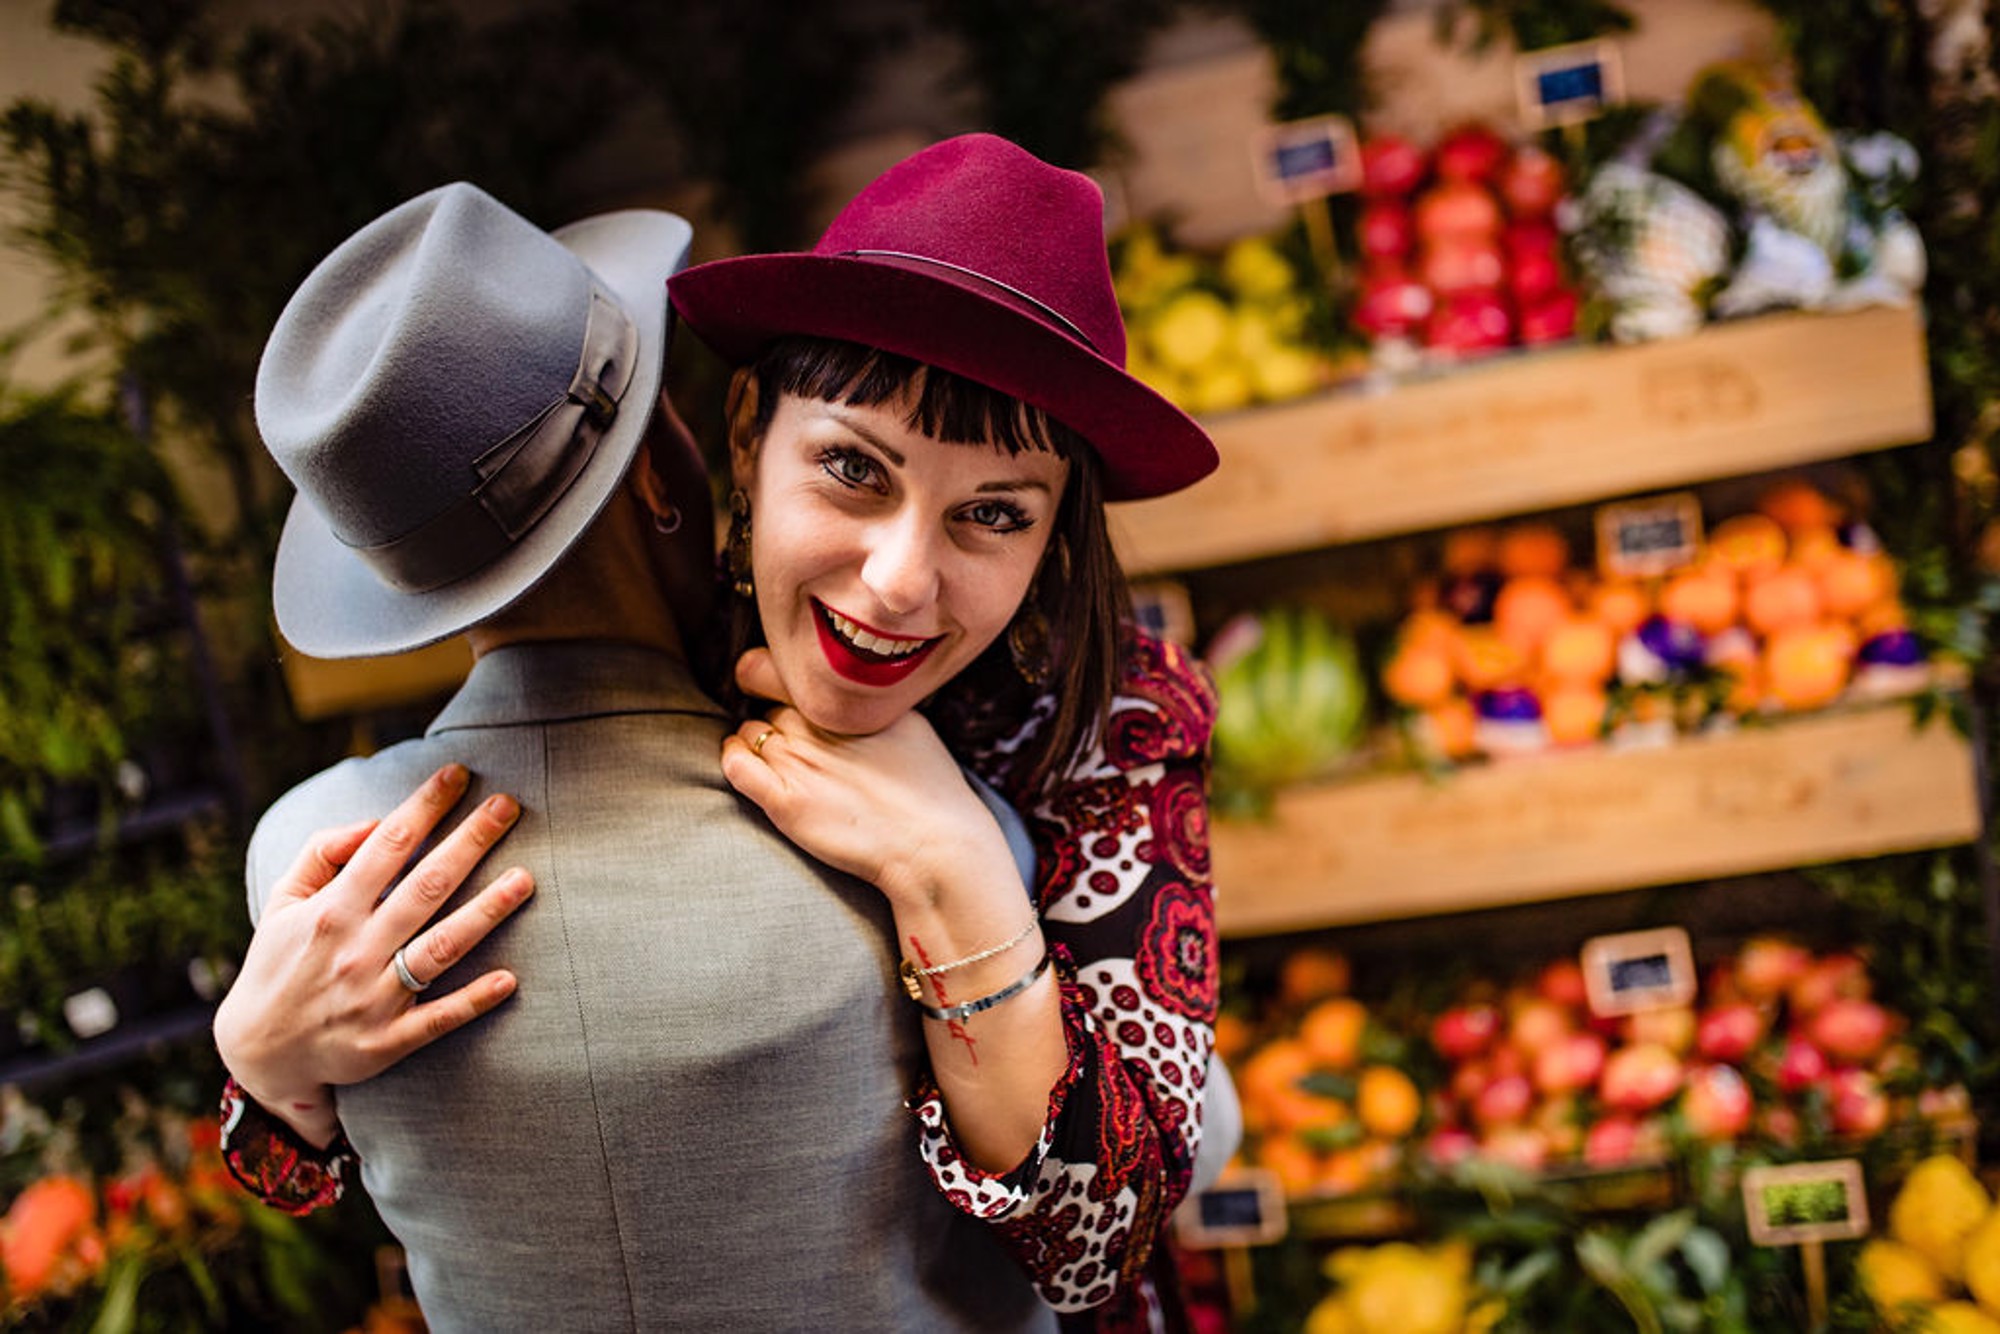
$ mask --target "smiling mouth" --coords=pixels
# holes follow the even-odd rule
[[[926,638],[906,638],[884,635],[842,615],[815,598],[814,605],[823,629],[845,650],[863,663],[887,666],[911,666],[931,648],[941,641],[942,636]]]

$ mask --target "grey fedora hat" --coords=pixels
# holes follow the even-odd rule
[[[692,228],[675,214],[644,209],[607,213],[546,233],[471,184],[454,182],[407,201],[360,229],[318,265],[288,302],[264,348],[256,379],[254,411],[265,445],[297,490],[275,558],[273,599],[280,630],[299,651],[328,659],[408,651],[451,636],[501,611],[532,588],[597,517],[627,471],[655,407],[669,332],[664,282],[686,264]]]

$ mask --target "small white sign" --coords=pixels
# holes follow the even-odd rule
[[[1283,1190],[1275,1174],[1265,1169],[1247,1168],[1232,1170],[1209,1188],[1186,1198],[1175,1213],[1176,1238],[1185,1246],[1196,1250],[1269,1244],[1285,1236],[1288,1220]]]
[[[1515,72],[1517,99],[1523,123],[1532,130],[1583,123],[1624,100],[1622,65],[1617,46],[1610,40],[1600,39],[1523,52],[1516,59]]]
[[[1772,1166],[1755,1166],[1745,1170],[1741,1186],[1751,1241],[1762,1246],[1795,1245],[1856,1238],[1867,1234],[1870,1224],[1866,1193],[1859,1161],[1854,1158]]]
[[[1686,1005],[1695,997],[1697,983],[1688,934],[1677,926],[1594,937],[1585,943],[1580,957],[1590,1011],[1597,1016],[1613,1016]]]
[[[1362,164],[1358,141],[1352,122],[1342,116],[1325,116],[1266,127],[1252,139],[1253,166],[1259,194],[1276,205],[1294,205],[1359,188],[1362,180]]]

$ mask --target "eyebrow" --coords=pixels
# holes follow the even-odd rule
[[[892,464],[900,468],[907,466],[906,456],[869,427],[837,411],[833,414],[843,427],[853,432],[885,455]],[[1026,491],[1038,491],[1052,496],[1055,490],[1046,481],[1036,478],[1023,477],[1018,479],[993,481],[980,484],[975,490],[981,494]]]

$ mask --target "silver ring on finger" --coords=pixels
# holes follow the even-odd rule
[[[392,956],[392,965],[400,983],[408,991],[414,994],[424,991],[430,983],[418,980],[409,968],[406,958],[407,945],[397,949]]]

